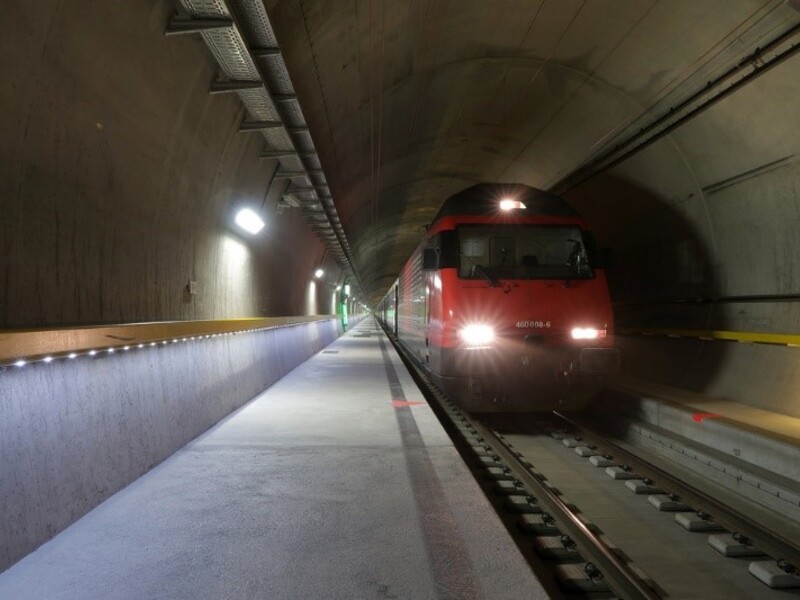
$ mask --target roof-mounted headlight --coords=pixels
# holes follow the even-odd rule
[[[509,211],[517,209],[525,209],[526,205],[522,202],[511,198],[504,198],[500,200],[499,207],[502,211]]]

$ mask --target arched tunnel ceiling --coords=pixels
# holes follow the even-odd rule
[[[421,237],[421,230],[447,196],[476,181],[516,181],[547,189],[591,158],[695,91],[800,20],[791,2],[780,0],[541,0],[392,2],[388,1],[268,0],[265,4],[316,144],[362,280],[373,303],[384,293]],[[749,120],[747,102],[717,108],[712,120],[682,139],[679,128],[664,145],[651,147],[624,165],[622,171],[635,164],[636,173],[667,202],[701,194],[697,171],[705,167],[721,180],[727,174],[714,159],[715,146],[697,134],[711,135],[718,145],[745,142],[735,119]],[[597,194],[584,189],[573,192],[572,201],[591,218],[599,231],[609,233],[638,215],[636,207],[613,202],[614,212],[604,211]],[[743,161],[740,170],[753,166]],[[605,182],[597,190],[610,190]]]

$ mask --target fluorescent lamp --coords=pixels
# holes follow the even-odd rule
[[[239,211],[235,217],[235,221],[238,226],[250,234],[256,234],[262,230],[264,226],[264,222],[253,210],[246,208]]]
[[[324,273],[323,269],[319,268],[315,270],[314,277],[318,279],[322,277],[324,274]]]

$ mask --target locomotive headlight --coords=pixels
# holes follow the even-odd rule
[[[467,347],[484,347],[489,345],[495,340],[495,334],[494,330],[491,326],[478,324],[472,324],[463,327],[459,331],[459,336]]]
[[[605,337],[606,331],[588,327],[576,327],[571,330],[571,337],[576,340],[592,340]]]
[[[499,208],[503,211],[509,211],[517,209],[525,209],[526,205],[520,201],[509,198],[502,198],[499,203]]]

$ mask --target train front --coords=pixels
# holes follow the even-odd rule
[[[428,322],[429,366],[445,389],[469,411],[517,411],[574,410],[583,407],[619,369],[619,351],[614,347],[613,318],[604,270],[590,235],[577,215],[531,215],[518,200],[506,199],[509,203],[489,217],[456,217],[438,235],[440,268],[426,273],[429,300]]]

